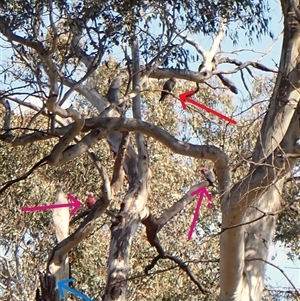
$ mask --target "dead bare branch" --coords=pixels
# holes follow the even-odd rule
[[[41,110],[41,107],[39,107],[35,105],[32,103],[27,102],[16,97],[8,94],[7,93],[6,91],[0,90],[0,93],[1,99],[6,99],[14,102],[18,104],[33,110],[33,111],[37,111],[37,112]],[[47,109],[45,109],[42,113],[43,115],[48,116],[47,113]]]
[[[146,227],[147,238],[151,246],[155,247],[159,255],[156,256],[149,265],[145,267],[145,272],[146,274],[155,266],[159,259],[169,259],[175,262],[184,271],[185,271],[190,278],[197,286],[203,294],[209,293],[195,277],[186,264],[179,258],[165,253],[165,252],[160,244],[157,234],[170,220],[195,199],[195,197],[191,196],[191,192],[195,191],[198,187],[199,188],[209,184],[205,181],[193,186],[182,198],[169,208],[164,211],[162,215],[158,218],[156,218],[151,214],[141,221]]]
[[[221,74],[219,74],[217,75],[223,84],[230,89],[232,93],[238,94],[238,91],[234,83],[230,80]]]
[[[154,258],[150,264],[145,267],[145,271],[146,275],[149,275],[149,271],[153,268],[154,268],[157,263],[159,259],[168,259],[176,263],[179,268],[185,272],[188,276],[196,285],[203,294],[207,294],[210,292],[206,289],[205,289],[199,280],[197,280],[193,273],[191,271],[189,267],[183,260],[178,257],[168,254],[166,254],[163,250],[163,253],[158,255]]]
[[[229,63],[237,65],[238,67],[234,69],[229,71],[221,70],[216,70],[212,72],[214,75],[221,74],[232,74],[237,72],[249,66],[251,66],[257,69],[267,72],[277,73],[278,71],[275,70],[267,67],[264,65],[258,62],[247,61],[243,63],[240,61],[236,59],[230,58],[222,58],[219,60],[219,64],[225,63]]]
[[[149,236],[148,233],[156,227],[151,223],[155,220],[152,218],[148,218],[147,221],[147,234],[148,240],[151,245],[151,246],[155,247],[158,253],[158,254],[152,261],[149,265],[145,267],[145,273],[148,274],[149,270],[150,270],[155,266],[159,259],[168,259],[175,262],[183,271],[185,271],[188,276],[196,285],[203,294],[207,294],[208,292],[196,278],[184,261],[177,257],[166,253],[162,247],[157,236],[157,232],[151,233]]]

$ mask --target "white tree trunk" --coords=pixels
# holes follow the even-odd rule
[[[56,285],[60,281],[69,278],[69,263],[68,254],[64,254],[58,263],[53,261],[48,263],[49,266],[46,273],[40,273],[40,278],[42,290],[42,296],[44,300],[59,301],[67,301],[67,293],[61,298]],[[53,210],[53,222],[55,229],[57,243],[61,242],[68,237],[69,233],[69,207],[62,208],[58,208]],[[55,204],[64,204],[69,203],[64,193],[59,186],[56,196]]]
[[[265,117],[264,123],[253,155],[253,163],[248,174],[241,182],[236,184],[222,200],[223,228],[244,224],[263,216],[261,219],[243,226],[233,227],[221,234],[221,256],[220,263],[221,275],[220,284],[221,288],[220,301],[260,301],[262,297],[266,264],[261,260],[267,260],[269,249],[274,235],[278,211],[281,207],[280,201],[285,175],[296,163],[296,159],[292,155],[299,155],[298,140],[300,136],[299,129],[299,93],[300,79],[298,70],[300,61],[300,26],[293,16],[295,16],[294,8],[297,7],[296,1],[290,0],[282,0],[282,6],[284,17],[284,37],[279,72],[268,112]]]

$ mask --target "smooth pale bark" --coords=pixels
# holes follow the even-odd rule
[[[264,287],[264,279],[266,266],[264,262],[258,259],[268,260],[269,251],[275,232],[276,222],[278,215],[276,214],[281,207],[281,197],[279,193],[282,189],[284,179],[279,181],[264,194],[258,201],[253,204],[253,208],[248,208],[245,220],[245,222],[252,221],[264,215],[262,212],[270,213],[275,213],[274,215],[268,215],[244,227],[245,233],[245,266],[244,270],[245,274],[243,289],[243,295],[246,300],[261,300]],[[250,299],[249,296],[248,291],[250,292]],[[258,208],[263,212],[256,209]]]
[[[299,154],[295,141],[299,138],[299,125],[297,109],[299,96],[298,88],[300,87],[298,71],[299,57],[299,25],[297,20],[293,18],[294,10],[298,3],[291,1],[282,1],[285,29],[280,69],[272,98],[253,157],[253,164],[249,173],[241,182],[234,185],[231,191],[227,191],[230,181],[227,155],[215,146],[198,146],[180,142],[164,131],[152,125],[142,122],[138,119],[110,118],[121,116],[115,109],[103,114],[110,103],[119,103],[119,84],[112,86],[107,95],[108,100],[95,91],[83,85],[77,85],[72,88],[85,96],[102,114],[90,127],[93,131],[85,136],[76,146],[66,149],[67,144],[76,136],[70,137],[57,128],[55,134],[64,135],[67,143],[52,157],[55,166],[76,158],[100,140],[106,137],[111,149],[117,152],[122,137],[119,130],[133,131],[149,135],[165,144],[172,150],[183,155],[208,159],[214,162],[219,184],[219,191],[222,198],[223,228],[251,221],[259,216],[260,212],[248,206],[256,206],[264,212],[275,212],[280,206],[280,195],[282,188],[284,173],[295,165],[296,159],[287,159],[284,153]],[[266,259],[268,249],[274,233],[276,217],[269,216],[249,225],[237,227],[226,231],[221,235],[221,300],[261,300],[265,264],[253,258]],[[128,192],[122,204],[120,213],[112,227],[112,238],[110,252],[108,280],[106,299],[125,300],[129,268],[129,258],[132,238],[143,216],[144,205],[147,199],[147,184],[148,178],[145,172],[147,165],[147,159],[143,150],[143,143],[138,143],[139,158],[131,145],[129,145],[124,165],[131,188]],[[107,199],[103,204],[96,204],[84,222],[73,234],[66,238],[55,247],[49,261],[49,265],[61,265],[61,259],[71,249],[80,243],[92,230],[98,217],[104,212],[109,203]],[[4,34],[11,40],[34,49],[46,64],[50,85],[50,94],[57,95],[59,78],[55,65],[39,43],[15,35],[8,29],[4,18],[0,18]],[[200,73],[184,70],[158,68],[150,72],[149,76],[155,78],[176,77],[201,83],[205,77]],[[61,110],[52,106],[49,102],[49,110],[66,117],[67,110]],[[40,133],[34,133],[23,143],[40,139]],[[84,57],[82,60],[89,69],[91,61]],[[88,126],[88,121],[78,127],[77,132]],[[64,83],[71,87],[74,83],[64,78]],[[137,141],[142,142],[142,135],[137,135]],[[257,167],[261,160],[265,160],[261,166]]]
[[[42,296],[44,300],[55,301],[67,301],[67,293],[62,299],[57,288],[57,283],[62,280],[69,278],[69,263],[68,254],[66,253],[61,257],[59,262],[50,262],[46,273],[40,273],[40,278],[42,290]],[[53,222],[55,229],[56,238],[58,243],[59,243],[68,237],[69,233],[69,207],[63,207],[65,208],[53,209]],[[56,196],[55,204],[64,204],[69,203],[64,193],[59,186]]]
[[[291,158],[291,154],[299,155],[298,143],[299,135],[299,120],[298,116],[299,106],[299,92],[300,80],[298,68],[300,61],[300,30],[299,23],[293,18],[296,1],[282,1],[282,6],[284,17],[284,37],[279,72],[274,91],[270,101],[270,106],[263,125],[253,156],[253,162],[249,174],[241,182],[236,184],[222,200],[223,228],[252,221],[262,215],[255,207],[266,213],[275,213],[275,216],[269,215],[255,222],[225,231],[221,236],[221,248],[220,265],[221,273],[220,284],[221,290],[220,301],[261,301],[266,264],[258,259],[267,259],[269,249],[272,242],[276,224],[276,211],[281,208],[280,199],[285,175],[296,163],[296,159]]]

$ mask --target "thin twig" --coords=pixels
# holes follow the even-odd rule
[[[283,270],[274,264],[268,261],[261,258],[253,258],[249,259],[246,259],[246,261],[252,261],[256,260],[263,261],[263,262],[268,264],[280,271],[291,285],[294,289],[296,292],[298,296],[300,296],[300,292],[290,279]]]

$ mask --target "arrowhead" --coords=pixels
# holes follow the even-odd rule
[[[70,216],[74,215],[79,208],[80,208],[81,204],[81,202],[76,199],[72,194],[68,194],[68,196],[67,194],[68,198],[73,202],[69,204],[71,205],[69,206],[73,207],[73,208],[70,213]]]
[[[199,188],[192,192],[191,191],[191,196],[196,196],[194,195],[200,194],[200,197],[204,197],[202,196],[206,195],[207,199],[211,201],[212,199],[211,195],[210,195],[205,186],[203,186]]]
[[[187,101],[189,96],[193,95],[196,92],[193,90],[189,91],[188,91],[181,94],[179,96],[180,101],[184,110],[186,109],[186,106],[185,101]]]
[[[64,291],[62,290],[66,289],[64,290],[69,290],[69,286],[67,285],[69,282],[73,282],[73,279],[71,278],[67,279],[65,279],[58,282],[57,281],[57,285],[59,292],[60,295],[63,299],[64,295]]]

